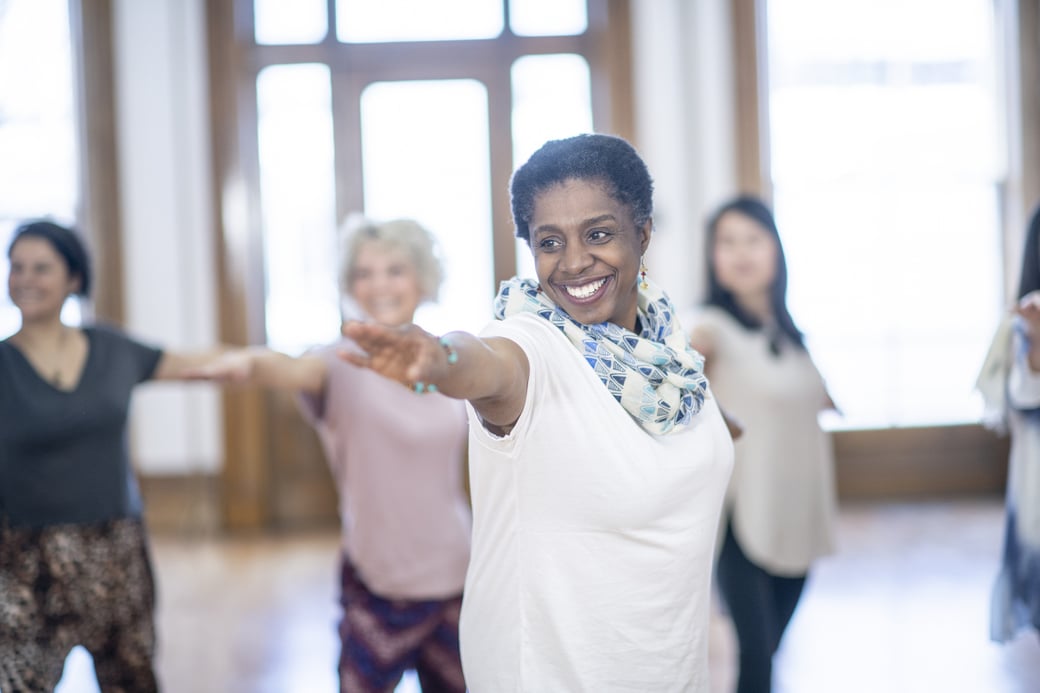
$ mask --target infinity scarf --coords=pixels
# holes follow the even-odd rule
[[[533,280],[514,278],[503,283],[493,305],[496,320],[520,313],[532,313],[548,321],[563,333],[579,351],[612,395],[647,432],[657,435],[679,430],[689,424],[702,407],[707,391],[707,381],[703,372],[703,358],[687,344],[684,333],[675,329],[675,309],[667,295],[647,280],[648,288],[638,290],[637,312],[642,331],[639,335],[610,322],[588,325],[578,322],[552,301]]]

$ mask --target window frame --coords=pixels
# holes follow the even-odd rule
[[[252,0],[213,0],[207,4],[214,181],[214,225],[217,235],[220,336],[228,344],[259,344],[265,342],[263,255],[259,199],[259,174],[255,88],[258,71],[271,65],[314,62],[328,64],[332,75],[336,184],[336,215],[341,221],[349,211],[363,209],[360,115],[357,105],[364,87],[375,81],[476,78],[488,88],[492,238],[494,287],[516,272],[515,242],[507,186],[514,167],[509,126],[511,115],[510,65],[517,57],[533,54],[576,53],[585,57],[590,66],[594,128],[634,140],[634,127],[629,0],[588,0],[588,30],[578,36],[516,36],[506,26],[501,36],[493,39],[380,43],[342,43],[336,36],[336,1],[327,0],[328,33],[320,43],[305,45],[256,44]],[[301,431],[292,423],[293,433],[268,440],[281,423],[270,420],[287,409],[273,396],[239,392],[225,394],[224,520],[229,527],[255,528],[281,522],[275,515],[279,503],[272,477],[289,456],[299,453]],[[280,438],[298,439],[287,445]]]
[[[898,427],[834,432],[838,490],[843,498],[884,497],[910,497],[933,494],[975,492],[1002,493],[1006,482],[1008,441],[974,424],[947,426]],[[1001,232],[1004,242],[1005,293],[1010,299],[1018,273],[1025,223],[1030,209],[1040,200],[1040,0],[997,0],[998,27],[1007,48],[1002,58],[1008,75],[1006,94],[1008,141],[1012,150],[1006,188],[1003,192]],[[737,178],[741,190],[772,200],[769,158],[766,51],[766,0],[729,0],[733,48]]]

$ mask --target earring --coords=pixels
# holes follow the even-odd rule
[[[645,290],[649,288],[646,280],[647,270],[645,260],[641,257],[640,279],[639,284],[639,288]]]

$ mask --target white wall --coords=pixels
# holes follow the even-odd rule
[[[682,314],[703,297],[704,267],[704,222],[715,206],[737,191],[731,30],[728,3],[724,0],[658,0],[632,3],[634,71],[638,146],[655,178],[656,232],[647,258],[648,274],[667,290]]]
[[[204,0],[116,0],[114,29],[118,139],[124,244],[126,327],[131,334],[173,350],[208,348],[217,341],[213,230],[210,221],[209,143],[204,16]],[[140,471],[152,474],[178,474],[218,470],[222,454],[220,394],[213,386],[160,383],[139,388],[134,398],[131,428],[131,451]]]

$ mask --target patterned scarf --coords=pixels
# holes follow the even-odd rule
[[[530,279],[513,278],[502,283],[494,304],[494,315],[498,319],[521,313],[532,313],[548,321],[563,332],[594,370],[613,397],[651,434],[665,434],[686,426],[702,407],[707,391],[707,381],[703,372],[703,358],[687,344],[684,333],[675,329],[675,309],[667,295],[648,281],[648,288],[639,290],[637,301],[638,320],[643,329],[639,335],[610,322],[588,325],[578,322],[557,305]]]

